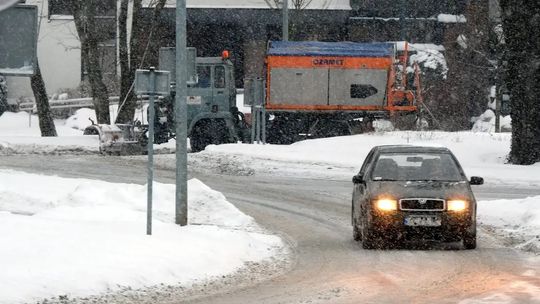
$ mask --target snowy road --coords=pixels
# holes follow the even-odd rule
[[[187,301],[183,299],[171,299],[165,303],[446,303],[540,303],[540,257],[504,247],[500,240],[482,226],[479,232],[479,248],[473,251],[453,250],[458,245],[436,246],[430,250],[404,250],[370,251],[362,250],[360,245],[352,240],[350,222],[350,205],[351,183],[347,180],[320,180],[266,176],[239,176],[202,174],[195,171],[189,173],[214,189],[223,192],[227,199],[262,225],[283,235],[290,241],[295,252],[295,262],[290,272],[249,288],[224,290],[221,294]],[[145,165],[140,161],[127,159],[95,156],[32,156],[12,156],[0,158],[0,168],[6,168],[64,176],[100,179],[114,182],[145,183]],[[540,189],[514,186],[482,186],[474,189],[478,199],[517,198],[540,194]],[[174,171],[156,170],[156,180],[173,183]]]

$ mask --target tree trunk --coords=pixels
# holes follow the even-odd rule
[[[135,71],[140,65],[142,58],[142,54],[140,46],[142,34],[144,36],[144,31],[139,28],[140,20],[142,17],[142,4],[141,0],[134,0],[133,3],[132,22],[131,35],[129,43],[129,65],[121,70],[122,75],[121,76],[122,85],[121,90],[120,100],[123,104],[117,116],[116,123],[127,123],[132,122],[135,112],[136,102],[136,98],[134,91],[131,87],[135,79]],[[125,42],[127,48],[127,25],[126,28],[126,33]]]
[[[50,109],[48,97],[45,86],[40,69],[38,62],[36,69],[36,73],[31,77],[31,86],[35,100],[36,105],[38,113],[39,123],[42,137],[56,137],[57,134],[52,116]]]
[[[119,51],[120,73],[120,107],[116,122],[126,123],[132,120],[133,116],[130,119],[128,111],[123,110],[125,106],[124,100],[127,104],[128,100],[133,99],[134,95],[130,94],[132,82],[131,83],[128,45],[127,26],[128,10],[129,0],[121,0],[119,18],[118,22],[119,26]]]
[[[515,164],[528,165],[540,161],[540,104],[537,99],[540,94],[540,35],[538,29],[540,25],[540,5],[537,1],[519,0],[501,0],[500,5],[502,10],[503,26],[507,48],[506,57],[508,64],[506,72],[506,83],[511,95],[512,141],[509,161]]]
[[[73,14],[77,32],[81,43],[81,58],[85,65],[85,71],[87,72],[92,92],[94,106],[96,114],[97,122],[101,124],[110,124],[109,99],[107,88],[103,81],[102,69],[100,63],[99,47],[99,42],[98,38],[100,33],[97,33],[96,20],[96,0],[78,0],[70,2],[70,7]]]

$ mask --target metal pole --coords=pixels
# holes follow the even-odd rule
[[[149,95],[149,106],[148,123],[149,127],[148,132],[148,142],[147,147],[148,151],[147,188],[147,235],[152,235],[152,210],[153,188],[153,176],[154,172],[153,163],[153,154],[154,132],[154,123],[155,115],[154,100],[154,96],[156,88],[155,79],[155,72],[153,66],[150,69],[150,78],[151,92]]]
[[[264,106],[263,104],[262,111],[262,143],[265,144],[266,144],[266,111]]]
[[[408,0],[401,0],[400,3],[400,15],[399,19],[400,23],[400,38],[402,41],[406,41],[407,40],[406,36],[405,25],[405,19],[406,1]]]
[[[260,106],[257,106],[256,119],[257,126],[256,131],[257,129],[256,138],[257,144],[260,144],[261,140],[261,111]]]
[[[283,42],[284,41],[288,41],[289,39],[289,17],[288,12],[289,14],[288,7],[288,0],[282,0],[283,5],[282,9],[283,15],[282,37]]]
[[[176,0],[176,89],[175,112],[176,134],[176,198],[175,207],[176,211],[175,218],[175,223],[183,226],[187,225],[187,199],[188,201],[187,188],[187,105],[186,101],[187,91],[187,81],[186,68],[187,60],[186,49],[187,45],[186,36],[186,0]]]
[[[495,103],[495,131],[496,133],[500,133],[501,131],[500,124],[501,106],[501,100],[498,95],[500,94],[496,94]],[[499,88],[496,89],[499,90]]]
[[[257,112],[255,102],[251,105],[251,142],[252,144],[255,143],[256,124],[257,119],[256,118],[256,114]]]

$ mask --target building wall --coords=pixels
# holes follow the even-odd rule
[[[47,0],[27,0],[25,3],[38,6],[39,18],[41,18],[37,52],[41,70],[48,94],[51,95],[58,92],[63,89],[71,89],[79,86],[81,77],[81,68],[80,45],[78,40],[74,22],[72,18],[65,16],[53,16],[49,19]],[[30,79],[27,77],[7,77],[8,87],[8,99],[17,100],[22,97],[25,98],[33,98],[33,94],[30,86]]]

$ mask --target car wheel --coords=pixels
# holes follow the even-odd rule
[[[367,222],[367,220],[363,221],[361,237],[362,241],[362,247],[365,249],[372,249],[376,248],[377,242],[373,229],[371,228]]]
[[[465,234],[465,236],[463,238],[463,244],[465,249],[470,250],[475,249],[477,245],[476,244],[476,235],[471,235]]]

